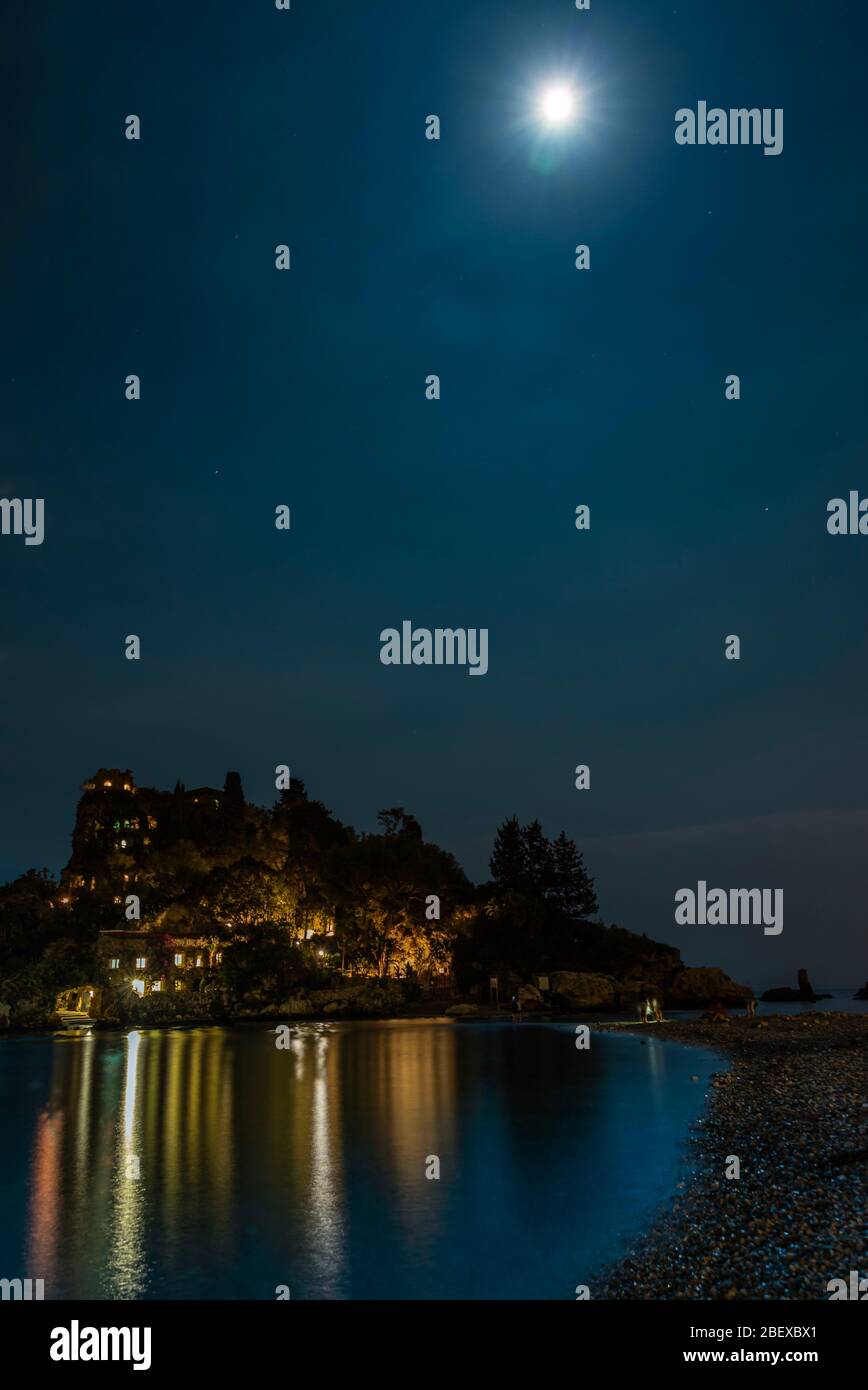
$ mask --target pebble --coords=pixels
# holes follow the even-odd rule
[[[680,1021],[656,1026],[655,1036],[719,1050],[730,1060],[730,1070],[714,1076],[705,1113],[690,1135],[692,1169],[670,1208],[661,1212],[622,1263],[603,1272],[593,1296],[611,1299],[828,1299],[828,1282],[864,1266],[868,1205],[864,1160],[840,1164],[836,1156],[868,1147],[865,1089],[868,1072],[868,1015],[827,1013],[798,1016],[773,1015],[759,1022],[733,1017],[726,1024]],[[740,1178],[725,1180],[725,1166],[730,1154],[741,1158]]]

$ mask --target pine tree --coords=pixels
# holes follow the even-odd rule
[[[574,841],[562,831],[554,842],[553,853],[554,888],[553,897],[560,907],[572,917],[583,918],[595,915],[598,910],[594,882],[585,868],[583,858]]]
[[[535,820],[521,830],[522,835],[526,881],[528,890],[535,896],[546,896],[555,886],[552,846],[545,836],[539,821]]]
[[[497,830],[493,849],[489,865],[493,881],[499,890],[506,892],[521,892],[527,883],[527,870],[526,849],[523,834],[516,817],[512,817],[504,822]]]

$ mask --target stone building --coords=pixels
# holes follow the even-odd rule
[[[62,873],[58,906],[68,906],[82,895],[111,888],[115,903],[122,904],[127,893],[135,893],[154,849],[168,842],[173,837],[195,840],[213,833],[220,814],[223,791],[203,786],[189,791],[178,785],[172,793],[138,786],[130,769],[101,768],[82,784],[73,832],[71,858]]]
[[[199,988],[203,980],[219,968],[223,958],[223,947],[215,938],[199,936],[173,936],[167,933],[144,930],[118,930],[102,931],[99,936],[98,954],[108,987],[119,990],[129,989],[141,996],[162,992],[174,993]]]

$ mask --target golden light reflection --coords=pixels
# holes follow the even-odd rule
[[[105,1275],[106,1296],[116,1299],[132,1299],[143,1296],[147,1287],[147,1265],[143,1242],[144,1194],[142,1184],[141,1127],[137,1113],[138,1075],[143,1036],[135,1030],[127,1035],[123,1088],[116,1143],[116,1163],[113,1181],[113,1198],[110,1225],[110,1249]]]
[[[273,1283],[309,1280],[310,1297],[344,1297],[350,1275],[350,1238],[369,1197],[389,1192],[389,1207],[410,1241],[434,1239],[443,1222],[440,1184],[425,1180],[425,1156],[433,1152],[445,1159],[457,1142],[457,1031],[451,1026],[312,1024],[294,1025],[289,1052],[276,1048],[273,1031],[212,1029],[155,1030],[54,1040],[50,1099],[37,1118],[34,1132],[28,1224],[28,1268],[58,1297],[133,1299],[157,1293],[169,1297],[219,1297],[234,1278],[240,1280],[241,1296],[273,1298]]]
[[[330,1037],[326,1032],[310,1039],[314,1057],[314,1072],[310,1127],[311,1147],[310,1216],[310,1240],[319,1280],[327,1290],[339,1291],[343,1264],[345,1226],[341,1186],[339,1179],[341,1163],[339,1106],[332,1105],[335,1099],[339,1100],[339,1047],[330,1055]]]
[[[28,1269],[38,1272],[32,1276],[42,1278],[49,1297],[55,1288],[58,1256],[58,1243],[61,1224],[60,1211],[61,1196],[60,1159],[63,1135],[64,1119],[62,1112],[45,1109],[37,1119],[32,1156],[32,1172],[27,1241],[28,1251]]]

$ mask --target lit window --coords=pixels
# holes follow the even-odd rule
[[[184,989],[184,983],[179,979],[174,980],[174,987],[176,991],[180,991]]]
[[[174,962],[175,966],[182,966],[184,961],[183,953],[176,953],[174,956]]]
[[[124,785],[123,783],[123,788],[126,792],[131,790],[131,785],[126,783]]]
[[[162,989],[162,980],[152,982],[151,988],[153,992],[160,992]]]
[[[104,781],[103,785],[105,789],[106,788],[111,788],[112,784],[111,781]]]
[[[120,905],[122,902],[122,896],[114,896],[113,901],[116,904]]]
[[[135,963],[136,969],[146,969],[146,957],[137,957]]]
[[[136,979],[132,981],[132,990],[141,996],[144,994],[144,982],[140,979]]]
[[[120,820],[113,820],[113,830],[119,830],[121,825]]]
[[[222,961],[222,951],[215,951],[212,958],[214,964],[220,964]]]
[[[110,963],[110,970],[118,970],[120,963],[119,958],[111,958]]]
[[[120,847],[123,849],[127,848],[127,843],[126,839],[121,839],[120,843]]]
[[[201,955],[196,955],[196,968],[201,968],[203,959]]]

